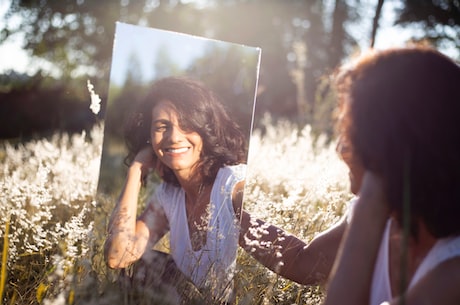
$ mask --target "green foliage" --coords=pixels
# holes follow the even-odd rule
[[[113,20],[117,20],[120,15],[120,4],[113,1],[76,1],[72,0],[56,1],[32,1],[12,0],[10,8],[6,16],[8,21],[10,16],[13,20],[19,15],[21,19],[21,23],[9,22],[7,27],[2,30],[2,36],[6,38],[11,35],[19,32],[24,34],[24,49],[29,50],[33,55],[45,58],[70,75],[81,65],[91,66],[103,60],[96,68],[107,68],[107,59],[110,58],[110,54],[114,30]],[[104,45],[107,47],[99,47]]]
[[[1,40],[19,33],[24,36],[24,48],[30,51],[32,55],[45,59],[57,67],[67,81],[71,82],[76,75],[89,74],[98,80],[91,80],[101,92],[105,92],[103,79],[107,82],[112,49],[112,42],[116,21],[137,24],[233,42],[263,48],[259,84],[260,88],[256,110],[258,115],[269,112],[278,117],[287,117],[297,120],[296,90],[290,73],[296,64],[296,59],[293,55],[293,44],[298,41],[305,41],[308,47],[306,64],[302,68],[305,74],[304,84],[307,103],[314,104],[318,76],[336,65],[356,43],[351,36],[346,34],[343,25],[345,21],[353,21],[357,16],[350,13],[352,11],[346,1],[336,1],[341,4],[333,9],[341,14],[330,13],[322,0],[309,1],[297,0],[284,1],[272,0],[254,0],[210,1],[205,6],[177,1],[123,1],[119,0],[85,1],[74,0],[52,1],[36,1],[12,0],[5,22],[6,26],[0,33]],[[164,64],[168,61],[160,63],[151,69],[160,69],[164,74],[175,68]],[[232,85],[220,77],[216,83],[222,89],[230,90]],[[312,124],[311,117],[306,122]],[[19,15],[21,22],[16,22]]]
[[[194,77],[204,82],[211,89],[218,94],[233,119],[244,129],[243,132],[249,136],[250,132],[248,124],[252,118],[254,98],[257,81],[257,72],[255,68],[259,59],[257,55],[253,50],[247,51],[235,45],[236,46],[224,47],[219,48],[218,46],[209,48],[202,57],[193,62],[192,66],[188,68],[186,74]]]
[[[415,24],[423,28],[424,35],[419,36],[417,40],[427,40],[431,43],[439,47],[445,46],[450,46],[458,50],[460,47],[460,37],[458,34],[460,30],[460,2],[456,0],[444,0],[440,1],[424,0],[402,0],[402,5],[397,11],[398,16],[395,24],[406,25]]]
[[[159,1],[132,1],[112,0],[90,1],[73,0],[51,1],[11,0],[11,5],[5,17],[5,26],[0,32],[0,42],[14,35],[24,35],[24,48],[37,57],[45,59],[60,71],[67,82],[74,82],[75,75],[90,74],[97,80],[92,80],[101,92],[105,93],[113,43],[113,37],[116,21],[154,27],[259,47],[262,49],[262,57],[256,115],[260,116],[269,111],[276,118],[287,118],[312,125],[314,129],[329,134],[332,129],[329,99],[324,100],[326,105],[319,105],[318,90],[323,94],[322,77],[356,49],[356,41],[347,31],[347,24],[358,23],[369,16],[360,16],[357,8],[361,1],[337,0],[333,1],[273,0],[239,0],[223,1],[211,0],[200,6],[195,3],[169,0]],[[416,24],[422,35],[413,39],[428,40],[437,45],[458,49],[460,42],[458,38],[460,14],[459,2],[455,0],[433,1],[402,0],[394,3],[398,10],[398,24],[406,26]],[[297,68],[298,58],[293,47],[296,42],[305,42],[307,47],[305,54],[306,61],[300,68],[304,75],[303,84],[296,85],[293,80],[293,69]],[[304,118],[298,118],[297,97],[300,85],[304,88],[306,108],[313,110]],[[157,69],[162,76],[176,70],[169,64],[167,54],[163,54],[164,61],[159,62],[151,69]],[[132,68],[128,73],[132,77],[143,77]],[[229,84],[219,77],[218,87],[224,87]]]
[[[86,80],[76,79],[69,83],[64,80],[58,80],[48,77],[38,75],[9,82],[5,81],[4,92],[0,91],[0,138],[6,138],[23,140],[31,138],[38,135],[43,136],[48,136],[59,130],[63,132],[75,132],[80,133],[83,129],[90,130],[97,120],[88,107],[88,91],[83,90]]]

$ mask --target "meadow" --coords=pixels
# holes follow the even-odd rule
[[[113,198],[103,198],[96,196],[103,136],[103,124],[94,127],[90,132],[73,135],[60,134],[23,143],[1,142],[0,147],[0,243],[1,255],[0,304],[165,304],[161,299],[151,295],[145,295],[135,300],[120,289],[116,282],[117,272],[108,269],[103,261],[102,249],[108,217],[113,206]],[[288,121],[280,121],[274,124],[268,115],[264,120],[264,130],[255,130],[251,138],[245,196],[245,208],[254,215],[278,226],[308,242],[317,234],[338,220],[343,214],[349,199],[347,169],[338,157],[335,148],[336,143],[322,136],[314,137],[309,126],[300,129]],[[263,267],[243,251],[239,251],[236,291],[237,304],[320,304],[323,294],[319,287],[306,287],[284,279]]]

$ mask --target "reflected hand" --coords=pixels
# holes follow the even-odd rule
[[[155,154],[151,146],[146,146],[146,147],[140,150],[135,157],[131,165],[132,166],[140,166],[141,172],[141,181],[144,183],[149,173],[156,167],[157,159],[155,158]]]

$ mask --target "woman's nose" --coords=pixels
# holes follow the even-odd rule
[[[174,143],[179,142],[183,139],[184,134],[182,130],[177,126],[176,127],[175,125],[171,127],[169,131],[169,137],[170,141]]]
[[[339,138],[338,142],[337,143],[336,150],[341,157],[343,158],[347,157],[350,153],[350,148],[348,144],[343,138]]]

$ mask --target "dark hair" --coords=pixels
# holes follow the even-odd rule
[[[179,123],[182,129],[194,131],[199,134],[203,142],[203,149],[201,153],[198,169],[205,183],[212,183],[219,169],[226,165],[233,165],[246,162],[247,150],[246,140],[239,127],[228,115],[223,105],[216,95],[197,81],[181,77],[167,77],[159,80],[153,84],[128,123],[125,129],[125,139],[129,153],[124,163],[129,164],[140,150],[145,147],[150,139],[150,132],[153,107],[161,101],[167,100],[172,102],[178,114]],[[178,181],[172,170],[164,166],[159,171],[163,181],[178,185]]]
[[[432,49],[425,47],[409,47],[372,52],[362,58],[353,66],[340,72],[337,82],[337,90],[340,106],[339,130],[365,168],[381,176],[383,180],[388,202],[401,225],[405,206],[409,203],[412,235],[417,236],[416,223],[420,219],[426,224],[428,231],[436,237],[440,238],[460,233],[460,67],[447,57]]]

